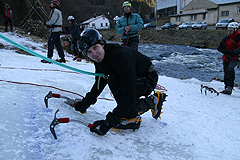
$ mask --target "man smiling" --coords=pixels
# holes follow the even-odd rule
[[[110,128],[125,129],[138,129],[140,126],[142,118],[139,116],[151,109],[153,118],[158,119],[161,113],[162,105],[166,98],[166,94],[159,91],[155,93],[151,94],[153,92],[158,80],[158,75],[153,66],[149,58],[132,48],[126,46],[122,46],[118,44],[107,44],[103,39],[100,33],[94,29],[90,29],[82,32],[78,44],[79,50],[81,50],[85,56],[93,62],[95,66],[96,73],[102,73],[108,77],[108,79],[96,76],[94,85],[92,87],[91,91],[87,93],[85,97],[75,106],[75,110],[85,113],[87,108],[96,103],[97,99],[107,84],[108,84],[111,91],[118,105],[112,110],[114,111],[108,113],[105,120],[101,120],[94,122],[95,126],[90,129],[91,131],[104,136]]]

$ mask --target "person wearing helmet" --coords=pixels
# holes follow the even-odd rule
[[[138,50],[139,39],[139,35],[138,33],[143,27],[143,21],[140,15],[136,13],[132,13],[131,9],[132,7],[131,3],[127,1],[125,1],[122,6],[123,10],[124,10],[124,14],[117,22],[116,26],[116,30],[118,34],[122,35],[122,45],[125,45],[133,48],[137,50]]]
[[[9,23],[11,31],[12,33],[13,29],[12,24],[12,20],[13,16],[12,11],[8,3],[5,3],[4,7],[5,21],[5,32],[9,31],[8,30],[8,23]]]
[[[54,45],[56,46],[60,60],[58,60],[59,62],[64,63],[66,62],[64,57],[65,57],[63,49],[60,41],[60,37],[62,30],[62,12],[60,8],[59,7],[60,3],[58,2],[60,1],[54,0],[50,2],[50,7],[51,9],[49,19],[47,22],[44,22],[45,26],[46,24],[49,29],[50,27],[50,32],[51,34],[48,41],[48,51],[47,56],[48,58],[52,58],[53,56]],[[41,60],[41,62],[45,63],[49,63],[49,62],[45,60]]]
[[[97,99],[107,84],[109,87],[116,101],[117,105],[112,112],[108,112],[105,120],[99,120],[94,122],[94,126],[89,130],[96,133],[99,135],[105,135],[111,128],[122,129],[139,129],[142,119],[140,115],[151,109],[153,118],[158,119],[160,116],[163,102],[166,98],[166,94],[159,91],[151,95],[149,95],[153,92],[158,80],[158,75],[154,68],[154,67],[149,58],[136,50],[130,47],[123,46],[118,44],[108,44],[103,39],[101,34],[96,29],[89,29],[82,32],[78,42],[78,46],[85,56],[89,58],[94,64],[96,73],[102,73],[106,76],[102,77],[96,76],[95,81],[91,89],[82,100],[75,105],[75,110],[85,114],[87,108],[96,103]]]
[[[72,49],[74,56],[75,54],[75,58],[73,60],[81,61],[82,57],[82,53],[77,51],[77,42],[80,35],[80,30],[78,25],[75,20],[75,18],[72,15],[68,16],[67,20],[68,20],[71,26],[70,30],[69,28],[66,28],[66,31],[71,34],[72,38],[71,45],[71,51]]]
[[[240,33],[238,30],[239,24],[236,22],[232,22],[227,25],[228,32],[228,36],[225,37],[220,43],[217,49],[219,52],[223,53],[222,59],[223,59],[224,79],[225,88],[221,93],[230,95],[232,94],[232,90],[234,86],[235,74],[234,68],[238,65],[238,59],[240,55]]]

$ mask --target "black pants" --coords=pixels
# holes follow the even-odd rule
[[[13,29],[12,24],[12,19],[10,18],[5,18],[5,32],[9,31],[8,30],[8,23],[9,23],[11,31],[11,33]]]
[[[156,71],[152,71],[147,75],[146,76],[137,78],[137,84],[136,89],[137,87],[136,96],[136,106],[130,109],[129,113],[128,113],[126,118],[132,118],[136,116],[140,113],[140,114],[144,113],[150,109],[153,109],[154,105],[152,99],[149,97],[147,97],[154,89],[156,87],[158,79],[158,75]],[[121,86],[119,80],[119,76],[114,74],[115,75],[110,75],[108,78],[108,84],[111,91],[117,103],[119,103],[122,97],[121,88]],[[138,99],[142,96],[145,96],[145,98]]]
[[[128,46],[135,49],[136,50],[138,50],[139,38],[140,37],[136,36],[128,39],[122,39],[122,45],[124,46]]]
[[[56,46],[58,53],[59,57],[62,59],[63,59],[65,55],[64,56],[64,52],[62,46],[60,42],[60,38],[61,32],[52,32],[49,38],[48,43],[48,58],[52,58],[53,56],[54,45]]]
[[[234,59],[229,62],[225,62],[225,61],[223,62],[224,76],[224,81],[225,87],[229,86],[233,88],[234,87],[235,73],[234,69],[238,64],[237,60]]]

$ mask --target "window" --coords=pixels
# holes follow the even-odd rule
[[[229,16],[229,11],[222,11],[221,14],[222,18],[224,16]]]
[[[101,27],[103,27],[103,23],[101,23]]]
[[[180,15],[179,17],[178,15],[176,18],[176,21],[180,21],[181,19]]]
[[[107,26],[108,26],[108,23],[104,24]]]
[[[240,14],[240,6],[238,6],[238,14]]]
[[[190,18],[190,20],[197,20],[197,15],[191,15]]]
[[[95,23],[92,23],[92,27],[95,28]]]
[[[206,14],[203,14],[203,20],[207,19],[206,18]]]

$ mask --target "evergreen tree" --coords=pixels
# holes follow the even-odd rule
[[[15,9],[13,11],[14,21],[16,26],[18,26],[18,25],[24,18],[27,14],[29,9],[27,7],[26,1],[24,0],[25,1],[21,0],[13,0],[12,3],[12,4]]]

